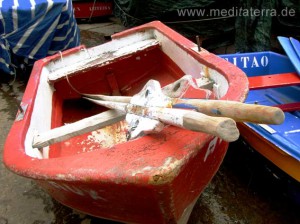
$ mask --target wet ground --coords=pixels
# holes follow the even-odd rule
[[[218,172],[199,199],[190,217],[189,224],[225,224],[229,223],[248,224],[293,224],[300,223],[300,187],[296,185],[279,172],[274,169],[259,156],[250,150],[240,141],[231,145],[223,163]],[[7,170],[1,162],[0,171],[0,224],[99,224],[115,224],[117,223],[88,216],[80,213],[64,206],[55,201],[31,180],[16,175]],[[0,158],[2,162],[2,152],[6,137],[17,112],[17,102],[21,100],[26,84],[26,75],[24,76],[19,76],[13,85],[9,85],[9,80],[5,80],[0,76]],[[89,47],[107,41],[109,34],[120,31],[121,27],[114,24],[99,24],[105,32],[99,34],[99,30],[94,29],[95,25],[86,24],[81,26],[81,30],[82,42]]]

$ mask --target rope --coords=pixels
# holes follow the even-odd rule
[[[142,22],[143,22],[143,20],[132,16],[124,11],[121,7],[122,6],[118,5],[118,3],[114,0],[114,3],[122,13],[129,17],[133,19],[138,20]]]
[[[90,22],[93,15],[96,2],[96,0],[94,0],[91,12],[90,16],[88,21]]]
[[[66,78],[66,79],[68,83],[72,90],[76,92],[78,94],[82,96],[83,95],[85,94],[80,93],[70,82],[68,75],[67,73]],[[62,53],[63,52],[59,51],[60,57],[63,65],[64,65],[64,61],[63,58]]]
[[[234,16],[229,16],[225,17],[221,17],[209,18],[205,19],[193,20],[177,21],[171,22],[164,22],[162,23],[169,24],[174,24],[187,23],[200,22],[204,21],[217,20],[221,19],[234,18]]]

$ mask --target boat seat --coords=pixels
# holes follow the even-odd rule
[[[280,73],[282,74],[277,74],[258,76],[250,77],[248,78],[249,82],[249,89],[252,90],[262,89],[280,87],[296,85],[299,85],[300,83],[300,76],[296,73]]]
[[[89,69],[96,66],[98,67],[112,63],[118,59],[126,57],[142,51],[148,51],[160,47],[160,42],[155,39],[147,39],[129,45],[122,42],[117,46],[110,47],[109,45],[112,45],[111,42],[106,43],[106,46],[103,46],[86,49],[80,49],[77,53],[77,57],[73,57],[68,61],[63,58],[51,61],[52,65],[51,64],[52,69],[49,73],[48,78],[48,82],[52,84],[61,79],[69,75],[81,72],[81,71]],[[75,63],[78,66],[74,66]],[[110,49],[114,49],[113,51]]]
[[[285,112],[291,112],[300,110],[300,102],[293,102],[295,103],[290,103],[284,104],[274,105],[275,107],[279,107],[281,109]]]

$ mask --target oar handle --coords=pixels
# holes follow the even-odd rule
[[[220,117],[214,117],[203,114],[198,112],[191,111],[187,113],[186,113],[183,118],[183,127],[190,130],[203,132],[214,135],[228,142],[232,142],[237,140],[239,137],[239,130],[237,129],[235,121],[230,118]]]
[[[233,119],[224,117],[214,117],[203,114],[198,112],[187,110],[167,108],[151,107],[146,107],[128,104],[127,108],[127,112],[146,117],[159,120],[164,123],[172,125],[194,131],[202,132],[216,136],[226,141],[231,142],[237,140],[239,136],[239,130],[237,129],[235,121]]]
[[[213,116],[229,117],[239,122],[247,122],[267,124],[282,124],[285,118],[284,112],[280,108],[253,104],[247,104],[239,102],[234,101],[218,100],[209,100],[187,99],[176,99],[176,103],[182,103],[192,105],[197,111]]]

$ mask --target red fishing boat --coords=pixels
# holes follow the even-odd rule
[[[186,223],[195,203],[204,189],[216,173],[225,155],[229,143],[218,136],[214,136],[208,129],[215,125],[208,118],[204,132],[193,130],[194,124],[186,124],[183,117],[183,124],[167,125],[157,134],[144,135],[128,141],[123,112],[107,109],[82,98],[80,93],[131,96],[139,92],[150,79],[157,80],[164,87],[188,74],[194,79],[206,78],[213,82],[210,90],[217,99],[243,102],[248,92],[248,79],[240,69],[215,55],[208,52],[159,22],[153,22],[113,35],[112,41],[86,50],[83,45],[37,61],[34,66],[25,92],[15,121],[6,140],[4,151],[4,162],[7,168],[19,175],[34,179],[41,186],[55,199],[67,206],[94,216],[126,223]],[[192,130],[176,126],[190,126]],[[65,131],[69,132],[68,136],[64,135]],[[183,109],[177,109],[176,114]],[[181,86],[175,85],[175,89]]]
[[[90,20],[94,18],[97,18],[107,16],[111,16],[113,12],[113,2],[109,0],[104,1],[90,0],[72,0],[75,18],[78,19],[86,19]]]

